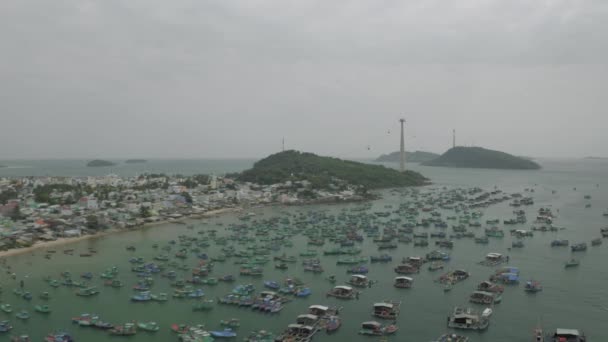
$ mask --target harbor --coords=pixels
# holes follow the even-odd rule
[[[116,329],[115,333],[126,334],[135,329],[134,341],[179,341],[172,327],[196,330],[201,334],[232,335],[222,323],[238,318],[240,326],[231,328],[237,339],[260,335],[275,338],[288,330],[303,333],[309,325],[297,323],[298,318],[305,319],[311,305],[339,307],[339,327],[330,333],[313,324],[314,340],[370,340],[360,333],[363,323],[376,322],[398,328],[384,338],[433,341],[445,334],[456,334],[474,341],[530,340],[540,319],[543,324],[543,335],[554,333],[556,329],[577,329],[593,340],[607,338],[601,327],[607,307],[604,283],[608,278],[601,261],[608,256],[603,245],[591,245],[607,224],[600,205],[585,209],[586,202],[607,203],[597,182],[540,185],[543,179],[515,180],[495,186],[476,179],[478,186],[461,186],[464,177],[455,181],[453,174],[442,176],[437,174],[436,184],[420,188],[389,189],[380,191],[381,199],[368,202],[329,205],[271,206],[198,219],[185,219],[184,224],[166,223],[147,229],[123,232],[66,244],[39,248],[27,253],[2,258],[3,270],[1,278],[3,303],[10,304],[11,312],[0,312],[13,328],[5,336],[28,335],[37,342],[52,332],[68,331],[77,341],[106,341],[110,332],[72,323],[72,318],[85,314],[96,316]],[[478,314],[491,307],[490,323],[482,332],[448,328],[446,321],[456,307],[473,308]],[[473,237],[457,237],[451,217],[460,218],[474,214],[481,227],[465,227],[477,237],[484,236],[487,227],[497,227],[505,233],[503,237],[488,237],[488,244],[478,244]],[[415,246],[413,242],[398,242],[395,249],[378,249],[394,230],[395,237],[408,234],[408,222],[414,222],[411,235],[428,233],[429,246]],[[219,301],[240,286],[251,287],[251,305],[225,305]],[[524,211],[527,223],[510,225],[501,223],[515,216],[511,204],[518,196],[533,198],[534,204],[517,208]],[[533,236],[510,234],[510,230],[533,230],[547,225],[536,221],[541,208],[553,214],[553,226],[564,229],[542,231],[534,230]],[[416,266],[419,272],[409,274],[407,289],[395,287],[395,267],[406,262]],[[389,321],[373,316],[374,306],[387,306],[385,301],[399,301],[399,315]],[[501,304],[474,304],[469,299],[477,291],[489,298],[500,292]],[[585,242],[590,245],[586,251],[574,252],[568,247],[551,247],[553,240],[569,240],[571,245]],[[348,272],[354,265],[339,263],[344,258],[354,258],[368,271],[364,278]],[[348,288],[359,294],[348,300],[326,296],[335,287]],[[136,271],[139,266],[153,264],[162,268],[158,273],[148,266],[150,284],[146,284]],[[260,276],[245,275],[240,260],[250,254],[250,270],[260,270]],[[305,272],[305,259],[316,259],[323,272]],[[448,223],[448,228],[424,227],[425,218]],[[427,257],[441,259],[444,269],[429,270]],[[491,203],[484,207],[468,203],[469,209],[459,209],[466,198]],[[581,264],[577,267],[563,267],[573,256]],[[525,238],[525,248],[512,248],[512,243]],[[440,240],[453,241],[452,248],[435,245]],[[67,273],[72,282],[85,287],[66,286]],[[451,207],[440,204],[449,198],[456,199]],[[317,234],[328,234],[321,245]],[[342,241],[354,241],[351,246],[341,247]],[[304,288],[308,289],[302,297],[294,294]],[[269,247],[266,252],[255,253],[262,246]],[[569,306],[577,315],[561,309]],[[29,318],[17,318],[24,310]],[[255,308],[261,304],[270,306],[263,310]],[[386,262],[371,262],[373,256]],[[451,286],[450,291],[444,291],[444,283]],[[257,299],[275,295],[256,304]],[[367,284],[358,288],[348,283]],[[273,291],[264,285],[279,286]],[[130,327],[131,322],[144,328]],[[286,268],[274,266],[282,262]]]

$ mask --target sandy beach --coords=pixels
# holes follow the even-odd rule
[[[100,238],[108,235],[133,231],[135,230],[148,229],[152,227],[181,222],[190,219],[200,219],[212,217],[227,213],[242,211],[242,208],[223,208],[221,209],[213,210],[200,214],[173,220],[168,220],[146,223],[131,229],[123,229],[111,228],[99,233],[70,238],[59,238],[53,241],[38,241],[29,247],[9,249],[5,251],[0,251],[0,258],[23,254],[30,253],[43,248],[51,248],[70,244],[86,240]]]

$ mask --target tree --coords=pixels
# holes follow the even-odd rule
[[[141,217],[144,218],[150,217],[151,216],[150,209],[148,207],[144,206],[140,206],[139,212]]]
[[[187,192],[182,192],[181,195],[182,196],[185,198],[186,202],[186,203],[191,204],[193,203],[193,200],[191,195]]]
[[[88,229],[95,230],[99,229],[99,224],[98,217],[95,215],[88,215],[86,218],[86,226]]]

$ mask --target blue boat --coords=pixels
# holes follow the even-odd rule
[[[151,299],[151,295],[149,291],[144,291],[146,292],[141,292],[132,296],[131,299],[133,301],[139,302],[150,301]]]
[[[11,326],[9,321],[7,320],[2,320],[4,321],[0,321],[0,332],[7,332],[12,329],[12,326]]]
[[[276,281],[264,281],[264,286],[271,289],[276,290],[280,288],[281,287],[279,283]]]
[[[306,297],[312,294],[312,293],[311,289],[306,287],[306,288],[299,289],[295,294],[296,297]]]
[[[63,332],[59,332],[57,333],[53,333],[49,334],[45,337],[45,341],[50,342],[74,342],[74,339],[67,333]]]
[[[366,266],[356,266],[347,270],[347,273],[360,274],[366,274],[370,271],[369,270]]]
[[[204,290],[199,288],[189,293],[188,296],[190,298],[200,298],[204,296]]]
[[[224,338],[230,338],[235,337],[238,335],[232,329],[228,328],[225,329],[221,331],[210,331],[210,333],[213,337]]]

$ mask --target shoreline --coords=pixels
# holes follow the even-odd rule
[[[179,223],[189,219],[196,220],[218,216],[223,214],[242,211],[242,208],[220,208],[222,209],[211,210],[201,214],[197,214],[178,219],[165,220],[154,222],[145,223],[132,229],[126,229],[110,228],[102,232],[77,237],[61,238],[51,241],[37,241],[32,246],[19,248],[14,248],[4,251],[0,251],[0,258],[4,258],[34,252],[40,249],[67,245],[91,239],[101,238],[110,235],[141,230],[172,223]]]

